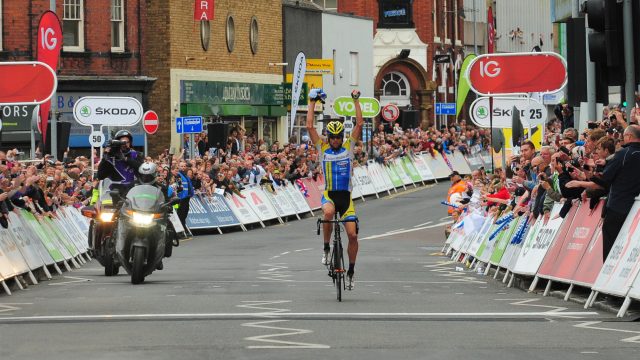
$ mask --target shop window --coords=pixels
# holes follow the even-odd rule
[[[111,52],[124,52],[125,48],[124,44],[125,40],[125,27],[124,6],[125,0],[111,0]]]
[[[262,138],[269,147],[277,140],[277,119],[273,119],[265,118],[263,121],[263,127]]]
[[[64,0],[63,5],[63,42],[64,44],[63,51],[75,51],[77,52],[84,51],[84,7],[83,0]]]

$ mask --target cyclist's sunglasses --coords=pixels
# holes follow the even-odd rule
[[[334,135],[332,134],[327,137],[330,139],[342,139],[343,137],[343,135]]]

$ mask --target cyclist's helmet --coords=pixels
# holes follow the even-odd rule
[[[139,176],[138,178],[141,184],[153,185],[155,183],[157,176],[157,166],[155,163],[145,162],[139,168]]]
[[[127,130],[120,130],[115,134],[114,139],[119,140],[123,137],[127,137],[129,140],[130,145],[133,146],[133,137],[131,133]]]
[[[326,129],[327,129],[328,135],[329,137],[334,136],[342,136],[344,132],[344,125],[339,121],[332,121],[330,122],[329,122]]]

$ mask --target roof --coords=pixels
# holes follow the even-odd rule
[[[323,11],[322,7],[308,0],[282,0],[282,4],[285,6],[294,7],[298,7],[311,10]]]

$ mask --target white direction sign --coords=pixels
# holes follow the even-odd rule
[[[536,100],[524,98],[494,97],[493,104],[493,128],[512,128],[512,114],[514,105],[520,112],[520,118],[524,128],[535,127],[546,122],[548,113],[546,107]],[[489,97],[480,97],[473,102],[471,106],[471,119],[478,127],[488,128],[491,126],[489,112]]]
[[[86,126],[132,126],[138,123],[142,118],[144,112],[141,104],[137,99],[130,97],[114,97],[92,96],[82,98],[75,103],[73,110],[74,117],[77,122]]]
[[[92,147],[101,147],[103,144],[105,140],[104,134],[100,131],[92,131],[90,135],[89,136],[89,143],[90,143]]]

